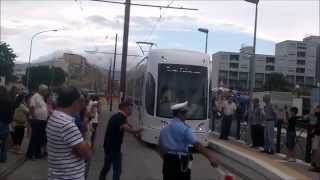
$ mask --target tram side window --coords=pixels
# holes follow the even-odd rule
[[[146,86],[145,100],[146,110],[148,114],[153,115],[154,115],[154,111],[155,97],[155,81],[151,73],[148,73],[147,77]]]

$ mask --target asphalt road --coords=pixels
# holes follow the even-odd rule
[[[129,134],[125,134],[124,143],[122,149],[123,154],[122,171],[122,180],[162,180],[162,161],[160,157],[156,151],[156,147],[148,145],[140,141],[136,138]],[[91,162],[89,174],[89,179],[95,180],[98,176],[103,164],[104,155],[102,147],[106,124],[107,124],[108,116],[106,113],[104,118],[101,119],[97,137],[95,144],[95,154]],[[218,172],[217,170],[211,167],[209,163],[205,158],[198,154],[195,154],[192,169],[192,179],[197,180],[212,180],[219,179]],[[112,175],[112,171],[111,170],[106,179],[111,179]]]
[[[162,180],[162,160],[155,150],[155,147],[145,144],[129,134],[126,134],[124,139],[123,152],[122,180]],[[47,162],[45,158],[44,160],[27,161],[5,180],[43,180],[47,179]],[[88,180],[97,180],[103,164],[104,155],[102,147],[105,130],[109,114],[104,113],[99,124],[95,145],[93,158],[90,163],[90,167],[88,175]],[[219,179],[218,171],[210,166],[207,160],[198,154],[194,156],[192,171],[192,180],[212,180]],[[112,170],[108,175],[107,179],[112,179]]]

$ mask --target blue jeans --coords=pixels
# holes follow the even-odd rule
[[[0,162],[5,162],[7,159],[7,151],[8,149],[7,144],[7,140],[9,133],[9,124],[7,123],[0,122]]]
[[[0,162],[5,162],[7,159],[7,149],[8,151],[7,142],[8,134],[2,134],[4,135],[0,135]]]
[[[233,115],[224,115],[222,120],[221,127],[221,131],[220,138],[223,139],[228,139],[230,132],[231,127],[233,118]]]
[[[275,122],[273,121],[267,121],[265,122],[264,139],[264,144],[265,142],[264,149],[265,151],[274,152],[274,130]]]
[[[122,161],[121,152],[109,152],[111,153],[106,153],[105,156],[104,165],[100,173],[99,180],[105,180],[108,173],[111,167],[112,164],[113,168],[113,180],[120,180],[121,172]]]

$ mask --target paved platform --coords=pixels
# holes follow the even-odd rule
[[[267,179],[286,179],[309,180],[320,180],[320,173],[316,173],[308,171],[309,165],[298,159],[297,162],[288,162],[283,159],[283,155],[279,154],[271,155],[259,152],[259,150],[251,148],[244,144],[235,140],[224,141],[219,139],[213,134],[210,139],[209,145],[212,149],[229,157],[237,161],[246,166],[253,168],[258,172],[262,174]]]
[[[22,143],[22,150],[23,154],[18,154],[11,152],[10,148],[7,155],[7,161],[4,163],[0,163],[0,179],[2,179],[6,176],[12,172],[17,168],[22,165],[25,161],[25,156],[29,142],[29,140],[26,136],[26,132],[25,135],[24,139]]]

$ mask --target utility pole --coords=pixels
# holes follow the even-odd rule
[[[130,17],[131,0],[126,0],[125,9],[125,19],[124,24],[123,41],[122,56],[121,71],[120,90],[120,98],[121,98],[120,102],[122,102],[125,100],[126,82],[126,74],[127,60],[128,42],[129,31]]]
[[[108,83],[108,88],[107,93],[108,91],[109,98],[110,100],[111,99],[112,94],[111,93],[111,70],[112,64],[111,66],[112,60],[111,58],[110,60],[108,74],[108,81],[107,85]],[[110,101],[110,105],[111,104],[111,100]]]
[[[115,41],[115,47],[114,51],[113,66],[112,73],[111,88],[111,92],[110,107],[110,112],[112,111],[113,101],[114,89],[113,85],[114,81],[115,69],[116,60],[117,50],[117,40],[118,34],[116,34]]]
[[[255,18],[254,31],[253,48],[253,53],[250,57],[249,75],[249,90],[250,98],[252,98],[255,84],[255,66],[256,48],[256,44],[257,28],[258,12],[258,8],[259,0],[244,0],[246,1],[255,4]]]

